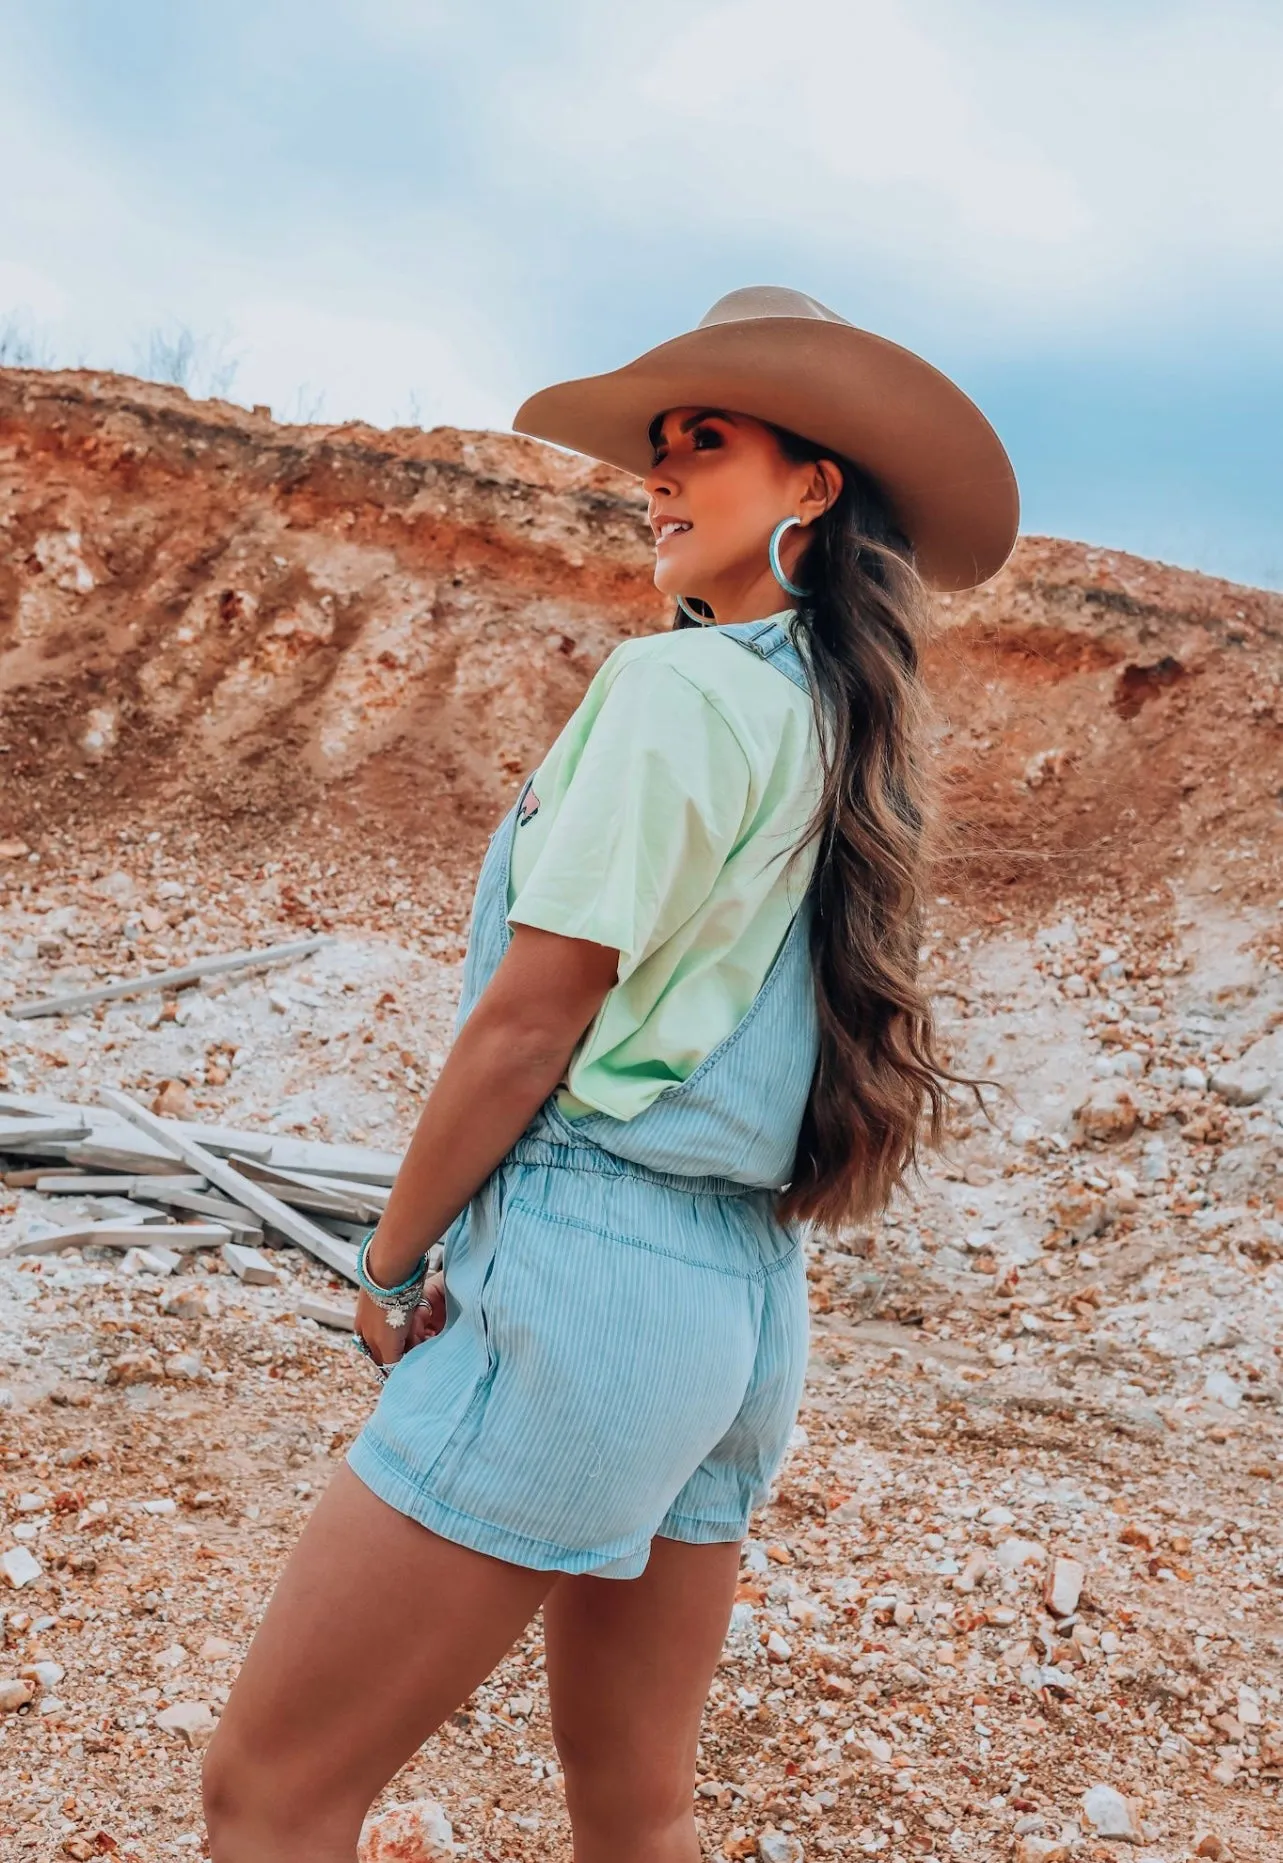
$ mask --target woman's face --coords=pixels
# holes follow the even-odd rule
[[[643,478],[656,545],[655,585],[666,594],[700,598],[711,606],[717,621],[749,619],[777,611],[790,600],[771,574],[767,552],[769,537],[781,518],[797,515],[807,526],[833,501],[842,481],[833,462],[795,462],[786,458],[772,429],[755,417],[689,405],[664,412],[651,469]],[[805,581],[797,572],[808,541],[802,528],[793,527],[781,537],[781,559],[790,580]]]

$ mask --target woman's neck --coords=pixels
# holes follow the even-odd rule
[[[737,624],[773,618],[789,605],[789,599],[768,569],[754,575],[750,582],[737,586],[733,581],[701,594],[700,599],[711,608],[715,625]]]

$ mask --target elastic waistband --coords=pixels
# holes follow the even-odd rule
[[[720,1176],[694,1176],[657,1170],[621,1157],[597,1145],[578,1145],[527,1135],[517,1140],[507,1155],[508,1159],[522,1163],[569,1170],[594,1172],[602,1175],[633,1178],[687,1194],[720,1197],[771,1197],[776,1193],[768,1187],[746,1184]]]

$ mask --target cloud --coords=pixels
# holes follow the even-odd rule
[[[685,243],[748,236],[791,255],[809,245],[832,271],[889,273],[936,295],[1000,340],[1063,329],[1090,339],[1157,315],[1164,325],[1246,291],[1235,312],[1268,323],[1283,275],[1283,191],[1277,187],[1283,15],[1243,2],[1208,8],[1031,7],[994,0],[813,0],[794,12],[771,0],[727,0],[701,11],[604,9],[582,28],[573,65],[554,88],[509,80],[507,93],[524,160],[541,150],[536,181],[547,188],[550,169],[620,227]]]

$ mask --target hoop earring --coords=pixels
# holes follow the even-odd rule
[[[790,527],[801,524],[801,520],[795,516],[790,516],[781,520],[773,530],[768,546],[768,555],[773,575],[777,582],[788,594],[801,598],[809,597],[814,591],[799,586],[789,579],[782,566],[779,554],[779,538]]]
[[[679,595],[676,598],[679,607],[692,623],[701,626],[706,625],[705,617],[698,614],[691,608],[683,596]]]

